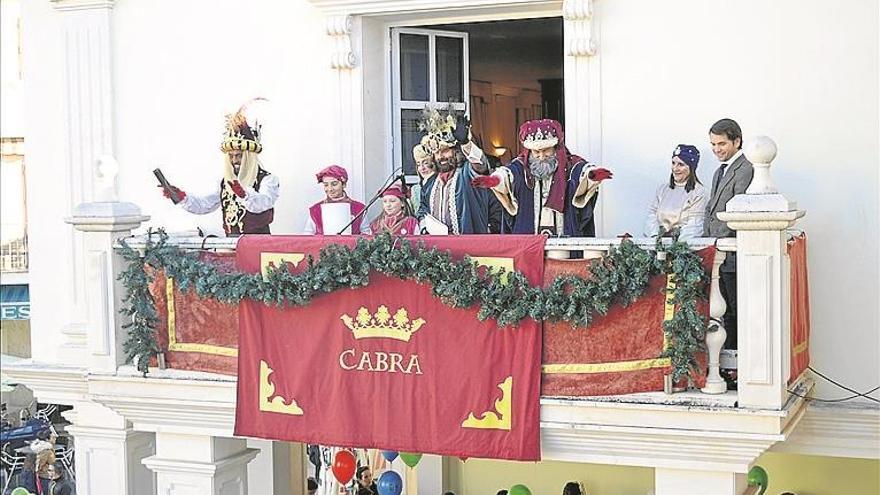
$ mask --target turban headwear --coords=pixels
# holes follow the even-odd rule
[[[343,167],[336,165],[331,165],[321,170],[316,174],[317,182],[321,183],[325,177],[329,177],[338,179],[342,182],[348,182],[348,176],[347,172]]]
[[[679,144],[675,149],[672,155],[673,157],[677,157],[685,163],[693,170],[697,168],[700,158],[700,152],[695,146],[686,144]]]
[[[528,159],[530,151],[556,147],[557,168],[554,174],[549,193],[545,206],[559,212],[564,212],[566,195],[569,154],[564,142],[564,133],[561,125],[558,121],[550,119],[524,121],[519,130],[519,138],[524,148],[519,158],[527,171],[529,163]]]
[[[408,199],[410,196],[408,187],[404,190],[401,186],[397,184],[393,184],[386,189],[382,194],[384,196],[394,196],[399,198],[402,200]]]
[[[252,127],[247,121],[245,113],[249,104],[258,100],[266,100],[263,98],[255,98],[243,104],[235,113],[226,115],[226,130],[222,141],[220,147],[222,151],[227,152],[235,150],[248,151],[259,153],[262,151],[262,147],[260,134],[261,130],[261,126],[256,122]]]

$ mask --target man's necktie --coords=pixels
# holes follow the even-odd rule
[[[717,180],[713,188],[713,195],[716,193],[725,174],[728,164],[722,162],[721,166],[720,171],[717,177]]]

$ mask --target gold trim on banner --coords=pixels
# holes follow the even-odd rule
[[[192,352],[217,355],[232,357],[237,357],[238,353],[238,349],[207,344],[177,342],[176,327],[174,287],[173,277],[166,277],[166,283],[167,317],[168,339],[168,350],[178,352]]]
[[[806,341],[802,342],[796,346],[793,350],[793,355],[797,355],[802,353],[808,349],[809,344],[809,340],[804,340]]]
[[[303,415],[303,410],[300,408],[295,399],[291,398],[287,401],[282,396],[275,394],[275,387],[268,377],[275,371],[270,368],[266,361],[260,360],[260,379],[259,388],[260,392],[259,405],[259,410],[262,411],[293,415]]]
[[[512,376],[508,376],[503,382],[496,386],[502,390],[502,397],[494,402],[495,411],[487,411],[481,414],[480,420],[476,418],[473,412],[470,412],[467,418],[463,421],[461,426],[466,428],[511,430],[512,420],[511,416],[512,388]]]
[[[594,363],[582,364],[578,363],[566,364],[552,364],[542,365],[542,372],[545,374],[582,374],[633,371],[654,368],[667,367],[671,365],[671,358],[657,358],[653,359],[600,363]]]
[[[674,274],[668,274],[667,279],[664,309],[664,321],[670,321],[673,319],[675,312],[675,306],[673,302],[676,287],[675,276]],[[663,346],[664,352],[669,346],[668,337],[661,322],[661,329],[663,332]]]
[[[504,279],[501,281],[506,284],[510,275],[515,269],[514,258],[508,257],[495,257],[471,256],[469,257],[479,266],[485,266],[490,271],[496,271],[503,268],[505,271]]]
[[[305,254],[301,253],[269,252],[260,252],[260,266],[261,274],[264,280],[267,280],[269,266],[280,267],[283,263],[288,262],[297,267],[299,263],[305,259]]]
[[[581,374],[636,371],[646,369],[667,367],[671,366],[671,358],[655,358],[651,359],[600,363],[580,363],[550,364],[542,365],[542,374]],[[666,293],[664,304],[664,322],[673,319],[675,312],[675,305],[672,303],[676,286],[674,273],[667,275]],[[665,330],[663,330],[663,350],[668,349],[669,343]]]

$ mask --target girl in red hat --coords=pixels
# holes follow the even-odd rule
[[[385,190],[382,197],[382,206],[383,210],[373,221],[370,225],[371,230],[373,234],[379,234],[387,232],[393,235],[418,235],[419,231],[419,226],[418,221],[414,215],[408,200],[409,195],[407,191],[395,184]]]

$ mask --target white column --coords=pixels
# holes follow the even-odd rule
[[[563,18],[564,22],[563,37],[565,53],[564,62],[565,86],[565,125],[566,145],[574,152],[584,157],[593,163],[602,163],[602,144],[601,79],[598,40],[599,25],[594,15],[594,0],[563,0]],[[597,231],[600,237],[604,228],[603,215],[603,195],[600,194],[595,215]]]
[[[247,439],[247,447],[259,450],[254,460],[247,465],[249,493],[257,494],[278,495],[287,495],[293,492],[291,486],[305,486],[305,479],[300,475],[296,477],[299,484],[294,485],[292,479],[296,473],[292,472],[295,468],[291,454],[291,444],[286,442],[257,439]],[[301,454],[301,450],[297,450],[300,455],[297,465],[302,466],[304,459]]]
[[[247,465],[257,454],[260,450],[247,448],[246,439],[216,437],[212,436],[156,432],[156,454],[143,460],[143,464],[156,473],[157,479],[158,493],[162,495],[246,495],[248,491]]]
[[[113,154],[113,118],[112,55],[111,44],[113,0],[52,0],[51,4],[60,16],[65,64],[58,68],[63,81],[64,95],[61,113],[67,138],[63,154],[64,162],[60,166],[58,179],[69,185],[63,200],[67,211],[73,211],[77,205],[94,201],[95,185],[92,170],[99,156]],[[58,355],[69,364],[78,364],[88,360],[87,309],[85,278],[82,273],[92,261],[88,260],[82,235],[74,230],[61,233],[63,240],[57,246],[60,257],[57,262],[65,274],[59,282],[69,285],[70,313],[62,330],[62,339]]]
[[[405,474],[405,485],[408,489],[404,493],[413,493],[419,495],[437,495],[443,493],[442,488],[443,478],[442,474],[443,462],[442,456],[429,454],[424,454],[415,469],[409,469],[400,461]],[[413,492],[408,490],[413,487]]]
[[[713,471],[703,471],[679,469],[655,468],[655,482],[654,495],[742,495],[743,491],[747,488],[746,475],[741,473]]]
[[[86,263],[80,277],[84,292],[83,301],[85,305],[86,353],[81,364],[93,371],[115,372],[118,365],[123,364],[125,360],[122,344],[128,331],[122,327],[125,323],[119,311],[123,303],[124,289],[117,276],[124,268],[124,262],[114,248],[119,239],[129,236],[132,230],[148,219],[135,204],[116,201],[116,180],[118,165],[111,156],[104,156],[97,162],[97,194],[99,201],[80,204],[74,209],[73,216],[64,220],[82,234],[82,255]]]
[[[366,172],[364,154],[363,70],[358,55],[361,51],[361,17],[349,15],[345,13],[335,13],[327,17],[325,29],[333,44],[330,63],[335,72],[336,94],[338,98],[333,99],[334,122],[340,137],[335,140],[336,148],[332,150],[334,163],[338,163],[350,171],[347,192],[354,197],[366,198],[365,177]]]
[[[790,351],[790,275],[789,262],[786,252],[786,230],[806,213],[797,210],[796,204],[777,192],[769,173],[770,164],[776,155],[776,145],[769,137],[760,136],[747,143],[744,154],[753,163],[755,171],[754,178],[746,193],[736,196],[727,203],[726,212],[718,213],[718,218],[727,222],[729,227],[737,231],[737,258],[738,388],[739,406],[767,409],[782,409],[788,397],[786,389],[789,371]]]
[[[154,452],[154,438],[151,433],[135,432],[124,418],[106,407],[90,402],[76,403],[73,409],[63,414],[72,424],[66,427],[66,431],[74,437],[77,493],[96,495],[151,495],[155,493],[155,475],[141,465],[141,460]]]

